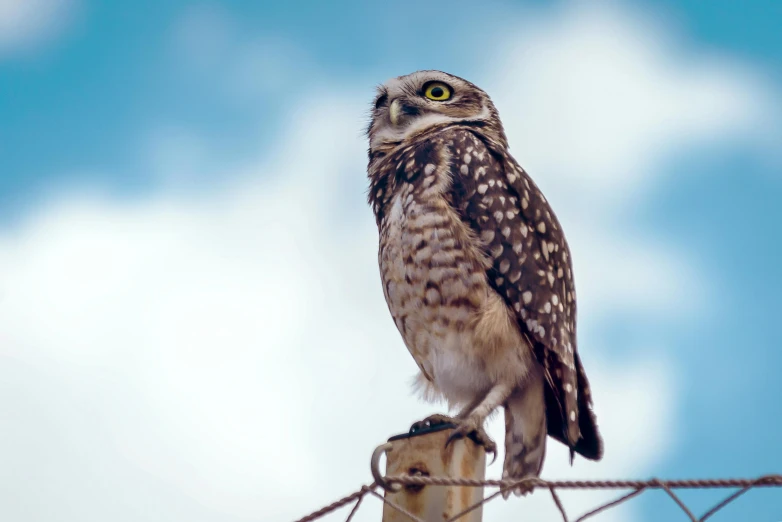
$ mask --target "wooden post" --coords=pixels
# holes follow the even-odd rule
[[[413,433],[395,436],[389,439],[391,447],[386,454],[386,476],[402,475],[437,476],[483,480],[485,476],[486,458],[484,448],[468,438],[457,439],[446,447],[445,443],[453,429],[453,425],[443,425]],[[385,491],[386,498],[423,520],[441,522],[450,518],[482,500],[484,492],[482,487],[450,486],[411,486],[403,487],[397,492]],[[410,517],[384,503],[382,522],[411,522]],[[482,506],[458,518],[459,522],[482,522]]]

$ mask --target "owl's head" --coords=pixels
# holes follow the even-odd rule
[[[394,78],[379,87],[372,112],[371,122],[367,132],[370,143],[370,156],[376,151],[386,150],[433,127],[456,123],[471,125],[480,128],[481,132],[505,148],[507,143],[498,113],[488,95],[475,85],[459,77],[439,71],[425,70]]]

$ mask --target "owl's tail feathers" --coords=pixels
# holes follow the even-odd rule
[[[505,439],[505,458],[503,472],[503,479],[514,479],[535,478],[539,477],[545,456],[547,432],[543,377],[541,372],[532,372],[532,379],[526,383],[524,388],[516,389],[504,403],[506,432]],[[513,490],[514,494],[518,496],[528,493],[531,488],[521,486]],[[503,498],[507,499],[510,494],[509,490],[502,493]]]
[[[592,401],[591,392],[584,368],[577,353],[576,353],[575,361],[577,369],[578,399],[578,413],[579,429],[581,433],[581,437],[573,448],[571,448],[571,464],[573,459],[573,453],[576,452],[588,459],[597,461],[602,458],[604,450],[602,438],[598,429],[596,416],[592,408]]]
[[[556,440],[569,447],[571,466],[576,452],[587,459],[597,461],[601,459],[604,451],[602,438],[599,431],[595,414],[592,408],[592,399],[589,384],[578,354],[576,354],[575,359],[577,378],[578,437],[575,443],[568,437],[568,427],[567,418],[562,406],[562,402],[560,398],[564,392],[563,390],[554,390],[548,382],[545,386],[545,399],[547,411],[547,424],[548,434]]]

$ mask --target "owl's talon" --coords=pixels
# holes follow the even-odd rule
[[[518,497],[526,496],[533,491],[534,487],[530,484],[523,484],[513,488],[509,488],[503,489],[501,494],[503,498],[507,500],[510,496],[512,492],[512,494]],[[515,480],[515,479],[505,474],[503,474],[502,480]],[[535,478],[533,477],[526,477],[529,478]]]
[[[497,451],[496,446],[495,449],[492,451],[486,450],[485,449],[486,453],[491,453],[492,457],[492,459],[488,466],[490,466],[495,462],[498,454]]]
[[[493,464],[497,457],[497,445],[488,435],[482,427],[475,427],[470,423],[460,423],[449,436],[446,442],[446,447],[455,440],[467,437],[477,444],[483,446],[486,453],[492,453],[492,460],[489,465]]]
[[[446,424],[456,423],[455,419],[452,417],[440,414],[433,414],[422,420],[412,424],[409,431],[411,434],[422,430],[431,428]]]

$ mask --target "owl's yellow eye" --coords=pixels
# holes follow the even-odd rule
[[[424,95],[430,100],[439,101],[445,101],[450,99],[452,93],[449,86],[441,82],[432,82],[425,87]]]

